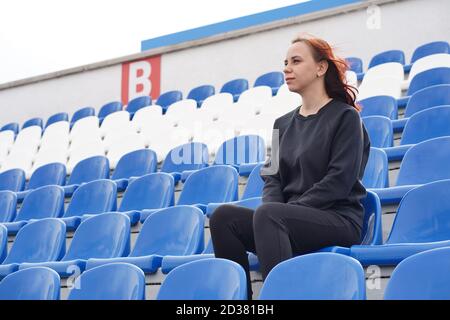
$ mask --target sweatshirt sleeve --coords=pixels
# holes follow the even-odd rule
[[[279,167],[279,150],[280,132],[277,119],[273,125],[272,137],[272,141],[271,156],[262,167],[260,173],[264,183],[262,200],[264,203],[269,202],[277,202],[284,203],[285,201],[283,194],[280,180]]]
[[[323,209],[330,208],[337,201],[347,199],[354,185],[357,181],[363,154],[364,142],[363,129],[361,119],[357,111],[350,110],[345,112],[339,122],[338,127],[331,142],[330,158],[326,175],[318,182],[305,192],[296,200],[292,203]]]

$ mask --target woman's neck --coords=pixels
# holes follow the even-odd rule
[[[305,116],[316,113],[332,99],[328,95],[325,90],[315,90],[306,90],[301,93],[302,99],[302,106],[300,109],[300,114]]]

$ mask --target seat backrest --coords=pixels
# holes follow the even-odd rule
[[[69,117],[67,113],[65,112],[60,112],[62,113],[57,113],[49,117],[47,120],[45,127],[46,128],[50,125],[57,122],[62,121],[68,121]]]
[[[25,174],[24,170],[20,169],[11,169],[0,173],[0,191],[3,190],[9,190],[15,192],[21,191],[24,190],[26,178],[25,180]]]
[[[249,88],[248,80],[246,79],[235,79],[225,83],[222,87],[220,91],[221,93],[226,92],[232,94],[235,102],[238,100],[239,96],[241,93]]]
[[[438,68],[435,68],[424,71],[416,75],[412,80],[409,86],[408,90],[407,95],[412,95],[421,89],[436,85],[445,84],[450,84],[450,67],[442,67]]]
[[[450,53],[450,45],[448,42],[444,41],[437,41],[433,42],[427,43],[416,48],[412,56],[411,63],[413,63],[419,59],[429,55],[443,53]]]
[[[50,185],[65,185],[66,177],[66,168],[64,164],[55,162],[54,163],[50,163],[37,168],[33,173],[30,179],[28,184],[27,189],[35,189],[43,186]]]
[[[209,159],[209,153],[206,144],[198,142],[192,142],[190,143],[184,144],[176,147],[169,152],[164,160],[161,168],[161,172],[165,172],[169,173],[174,172],[182,172],[186,170],[197,170],[206,167],[208,163]]]
[[[266,147],[263,138],[257,135],[243,135],[224,141],[216,153],[214,164],[219,164],[238,165],[246,163],[253,163],[265,161],[265,157]]]
[[[246,199],[256,197],[261,197],[262,195],[262,191],[264,186],[264,182],[261,177],[260,171],[262,164],[260,164],[253,168],[253,169],[249,176],[244,192],[242,196],[242,199]]]
[[[450,240],[450,216],[448,213],[450,209],[450,180],[442,180],[423,185],[410,191],[405,195],[400,203],[389,237],[386,243],[390,244],[401,243],[415,243],[432,242]]]
[[[244,269],[238,264],[230,260],[213,258],[211,259],[204,259],[191,262],[182,265],[172,270],[167,276],[161,286],[157,296],[157,300],[243,300],[247,299],[246,277]]]
[[[117,186],[115,182],[111,180],[101,179],[82,184],[74,193],[65,213],[63,217],[81,216],[85,214],[98,214],[111,211],[115,211],[117,206]]]
[[[12,221],[15,217],[16,216],[17,198],[16,193],[8,190],[2,190],[4,191],[0,191],[0,222],[8,222]]]
[[[192,99],[196,101],[197,101],[197,107],[199,107],[200,108],[204,100],[211,96],[215,94],[215,90],[214,86],[210,85],[204,85],[191,89],[187,97],[187,99]]]
[[[182,100],[183,96],[181,91],[173,90],[175,91],[169,91],[162,94],[161,94],[157,100],[156,104],[162,107],[163,113],[165,113],[168,107],[172,104],[178,101]]]
[[[405,111],[405,117],[410,117],[414,114],[418,112],[432,107],[444,105],[450,105],[450,84],[444,84],[442,85],[438,85],[425,88],[418,91],[412,95],[407,104]]]
[[[365,300],[366,296],[365,279],[364,271],[360,263],[355,259],[351,257],[334,253],[322,252],[324,253],[313,253],[295,257],[280,263],[272,269],[265,280],[259,296],[260,300],[351,300]]]
[[[75,233],[70,246],[66,254],[62,260],[67,261],[78,259],[101,258],[109,258],[125,256],[129,254],[130,250],[130,219],[125,214],[114,212],[110,212],[89,217],[81,223]]]
[[[391,120],[389,118],[382,116],[370,116],[368,117],[363,117],[362,119],[365,127],[366,127],[370,140],[372,146],[377,148],[381,148],[392,147],[393,143],[393,129]]]
[[[448,289],[450,286],[450,276],[448,270],[450,270],[450,247],[439,248],[426,251],[413,255],[400,262],[394,270],[389,281],[384,294],[384,299],[389,300],[450,300],[450,292]]]
[[[413,64],[409,73],[408,80],[411,82],[417,74],[430,69],[442,67],[450,67],[450,54],[446,53],[441,53],[437,54],[434,54],[423,57],[419,59]]]
[[[174,179],[172,175],[165,173],[160,172],[156,173],[151,173],[133,180],[128,186],[123,196],[119,211],[123,212],[132,210],[155,209],[168,207],[169,205],[173,204],[174,198]]]
[[[403,82],[404,78],[404,69],[403,65],[397,62],[390,62],[386,63],[383,63],[370,68],[365,74],[361,84],[365,84],[373,82],[378,78],[383,77],[392,77],[396,79],[399,83]]]
[[[9,123],[3,126],[0,130],[1,131],[10,130],[14,132],[16,134],[18,134],[19,130],[19,124],[14,122],[13,123]]]
[[[126,154],[121,157],[112,175],[112,179],[118,179],[134,177],[139,177],[151,173],[156,172],[157,162],[157,157],[155,152],[149,149],[141,149],[139,150],[133,151]]]
[[[376,96],[370,97],[357,102],[362,106],[361,114],[360,112],[361,117],[374,116],[384,116],[389,118],[392,120],[397,119],[398,115],[398,109],[397,100],[391,96]]]
[[[104,118],[108,115],[115,112],[123,110],[122,109],[122,103],[118,101],[112,101],[114,102],[110,102],[102,106],[99,111],[98,116],[100,119]]]
[[[55,185],[48,185],[33,190],[25,196],[21,207],[16,217],[15,221],[25,221],[33,219],[41,219],[46,218],[61,217],[64,211],[64,191],[62,187]]]
[[[143,271],[136,266],[126,263],[113,263],[104,265],[85,271],[81,275],[76,281],[75,286],[69,293],[68,300],[145,300],[145,275]]]
[[[382,219],[381,221],[382,212],[380,200],[376,193],[369,190],[367,190],[367,194],[365,198],[361,202],[364,208],[364,212],[363,225],[361,236],[361,245],[378,245],[382,244]]]
[[[22,129],[33,126],[37,126],[41,127],[42,130],[43,126],[43,120],[40,118],[33,118],[24,122]]]
[[[347,57],[345,59],[349,65],[350,70],[355,72],[358,73],[362,73],[363,71],[363,64],[362,59],[355,57]]]
[[[388,167],[388,160],[387,155],[385,151],[381,149],[371,147],[369,156],[367,164],[365,168],[364,175],[362,180],[362,184],[367,188],[385,188],[389,186],[388,175],[389,170]]]
[[[110,172],[109,164],[109,160],[104,156],[95,156],[80,161],[76,164],[74,168],[67,184],[69,185],[82,183],[100,179],[105,179],[109,178],[109,170]]]
[[[60,277],[54,270],[44,267],[36,267],[17,271],[8,275],[0,282],[0,300],[60,300]]]
[[[187,255],[198,254],[202,252],[204,248],[204,224],[205,216],[201,210],[192,206],[175,206],[160,210],[151,214],[146,220],[140,232],[130,256],[136,257],[155,254],[160,255]]]
[[[275,72],[271,72],[267,73],[261,75],[255,80],[254,87],[261,86],[267,86],[271,87],[272,91],[272,95],[276,95],[280,86],[284,83],[284,75],[282,72],[276,71]]]
[[[417,144],[412,147],[406,152],[401,164],[397,180],[397,186],[406,185],[423,184],[439,180],[448,179],[450,178],[450,172],[449,168],[450,160],[450,137],[438,137]]]
[[[400,143],[401,145],[414,144],[437,137],[450,136],[450,104],[445,106],[439,106],[417,112],[410,117],[407,122],[403,131],[402,138]]]
[[[66,226],[61,220],[53,218],[48,218],[29,223],[19,230],[10,251],[3,264],[20,263],[33,263],[55,261],[61,259],[65,252],[66,234]]]
[[[217,165],[201,169],[191,174],[186,180],[178,201],[178,205],[187,204],[185,205],[201,203],[202,204],[226,202],[237,200],[238,175],[237,171],[233,167],[225,165]]]
[[[0,263],[3,263],[7,255],[8,248],[8,229],[2,224],[0,224]]]
[[[150,96],[141,96],[133,99],[128,102],[126,109],[129,113],[134,113],[140,109],[144,107],[149,106],[152,104],[152,100]]]
[[[95,116],[95,109],[92,107],[85,107],[78,110],[72,115],[71,122],[71,126],[76,122],[81,119],[90,116]]]
[[[399,50],[388,50],[390,51],[385,51],[375,55],[370,61],[369,65],[369,69],[375,66],[386,63],[393,62],[397,62],[403,65],[405,64],[405,56],[403,51]]]

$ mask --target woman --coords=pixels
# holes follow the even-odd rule
[[[249,300],[252,296],[247,250],[258,255],[263,281],[275,265],[294,256],[313,252],[322,248],[335,245],[348,247],[360,242],[363,218],[363,208],[360,201],[367,193],[361,182],[370,149],[369,138],[359,116],[359,107],[355,102],[355,93],[345,80],[346,63],[335,56],[329,44],[321,39],[300,37],[293,40],[288,50],[284,71],[286,83],[290,91],[300,93],[303,102],[301,106],[277,119],[274,124],[274,135],[271,160],[266,163],[260,173],[264,181],[263,204],[255,210],[231,205],[222,205],[216,209],[210,220],[211,235],[215,256],[232,260],[242,265],[246,272]]]

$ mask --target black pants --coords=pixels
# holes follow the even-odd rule
[[[222,205],[215,210],[210,220],[211,237],[216,257],[228,259],[238,263],[246,270],[248,296],[251,300],[252,292],[247,251],[257,254],[263,279],[264,281],[271,269],[279,263],[295,256],[313,252],[324,247],[336,245],[347,247],[360,243],[361,229],[348,219],[339,214],[298,205],[271,202],[263,204],[255,210],[232,205]]]

